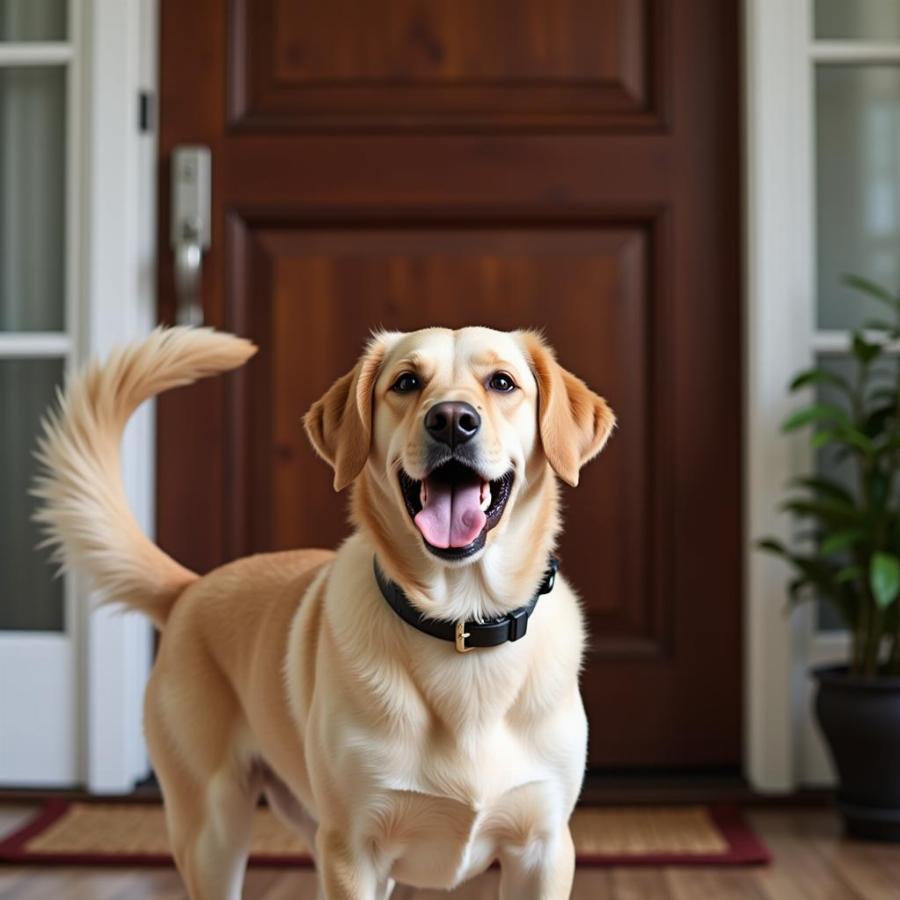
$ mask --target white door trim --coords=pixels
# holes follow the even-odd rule
[[[788,522],[777,510],[790,477],[802,469],[807,455],[803,442],[783,437],[778,429],[789,408],[787,386],[794,372],[812,359],[813,289],[813,170],[811,150],[811,103],[808,54],[811,12],[808,0],[746,0],[745,5],[745,377],[745,774],[755,790],[776,792],[794,790],[802,776],[798,764],[798,711],[806,701],[803,642],[808,624],[801,614],[789,619],[785,611],[788,569],[781,561],[755,550],[754,541],[765,535],[787,536]]]
[[[138,130],[139,91],[150,90],[155,97],[156,0],[85,0],[83,24],[85,43],[82,111],[86,114],[83,177],[85,185],[79,225],[84,236],[82,297],[79,336],[79,359],[106,355],[112,347],[150,332],[156,320],[155,273],[155,130],[145,135]],[[151,663],[153,629],[141,615],[94,608],[93,598],[78,590],[78,613],[81,618],[81,664],[83,708],[81,719],[82,781],[94,793],[129,791],[149,770],[141,723],[142,698]],[[152,536],[154,528],[154,431],[152,406],[140,408],[126,430],[122,451],[122,471],[125,487],[138,522]]]

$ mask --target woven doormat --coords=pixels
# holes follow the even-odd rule
[[[579,807],[571,822],[578,863],[589,866],[652,865],[743,865],[769,862],[769,854],[735,809],[703,806],[655,807]],[[72,802],[52,800],[29,822],[0,843],[0,860],[19,864],[113,866],[172,865],[162,807],[158,803],[112,802]],[[265,807],[255,813],[250,864],[264,866],[312,866],[306,846]]]

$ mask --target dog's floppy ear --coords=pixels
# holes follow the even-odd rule
[[[307,434],[315,450],[334,469],[334,489],[339,492],[352,483],[365,466],[370,450],[372,426],[373,392],[379,369],[386,352],[386,344],[376,335],[352,370],[337,380],[321,398],[313,404],[303,420]]]
[[[539,429],[544,454],[557,475],[570,486],[577,486],[579,478],[579,470],[603,448],[615,424],[615,416],[605,400],[589,389],[585,383],[559,364],[553,351],[540,335],[534,332],[522,332],[521,336],[538,385],[539,401]]]

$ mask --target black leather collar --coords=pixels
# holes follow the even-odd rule
[[[457,652],[467,652],[472,649],[497,646],[506,642],[518,640],[526,634],[528,621],[541,595],[552,592],[559,564],[556,558],[550,557],[548,567],[536,592],[527,603],[500,618],[483,622],[461,621],[455,623],[427,618],[412,605],[401,588],[395,583],[389,580],[378,565],[377,558],[372,558],[376,581],[383,596],[395,613],[409,625],[426,634],[455,644]]]

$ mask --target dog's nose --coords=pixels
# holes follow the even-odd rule
[[[434,439],[452,448],[468,441],[477,434],[481,424],[481,418],[473,406],[465,402],[442,402],[436,404],[429,409],[425,417],[424,424],[427,431]]]

